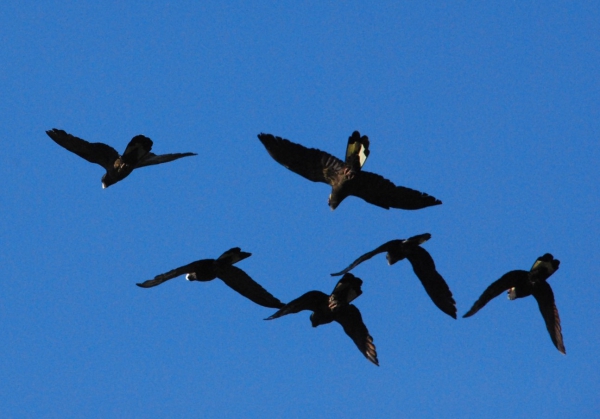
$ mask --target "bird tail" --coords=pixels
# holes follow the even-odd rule
[[[420,245],[427,241],[431,238],[431,234],[429,233],[425,233],[423,234],[417,235],[409,238],[405,240],[406,245],[407,244],[413,244]]]
[[[331,311],[337,311],[342,306],[346,306],[363,293],[361,288],[363,281],[359,278],[347,272],[336,285],[332,293],[328,299],[328,305]]]
[[[142,135],[138,135],[133,137],[122,156],[122,160],[126,163],[134,166],[144,158],[150,151],[152,147],[153,143],[151,139]]]
[[[355,130],[348,140],[345,162],[353,171],[359,171],[366,161],[367,158],[370,153],[369,148],[369,140],[367,136],[361,136],[359,132]]]
[[[242,252],[239,247],[235,247],[228,250],[221,255],[217,260],[220,264],[227,265],[232,265],[242,260],[251,256],[251,253],[246,252]]]

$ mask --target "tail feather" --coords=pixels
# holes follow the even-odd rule
[[[220,263],[225,264],[232,265],[242,260],[251,256],[251,253],[246,252],[242,252],[239,247],[235,247],[228,250],[221,255],[217,260]]]
[[[359,132],[355,130],[348,140],[345,162],[352,170],[359,171],[366,161],[367,158],[370,153],[369,148],[369,140],[367,136],[361,136]]]

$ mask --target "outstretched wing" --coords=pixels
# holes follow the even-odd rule
[[[442,202],[434,197],[422,192],[404,187],[395,185],[390,181],[379,175],[374,173],[363,171],[356,173],[354,179],[347,182],[346,186],[349,194],[361,198],[367,202],[386,209],[395,208],[409,210],[414,210],[436,205],[442,204]]]
[[[217,273],[217,277],[221,279],[227,285],[234,290],[257,304],[265,307],[276,308],[280,308],[284,306],[283,303],[272,295],[259,284],[247,275],[243,270],[231,265],[220,266]]]
[[[193,156],[197,155],[197,153],[188,152],[184,153],[177,153],[169,154],[157,155],[151,152],[150,152],[137,164],[136,168],[165,163],[179,159],[184,157]]]
[[[336,313],[335,317],[335,321],[342,325],[345,332],[354,342],[362,354],[369,360],[376,365],[379,365],[377,357],[376,349],[373,343],[373,339],[370,335],[367,328],[364,323],[360,311],[353,304],[341,307]]]
[[[354,268],[361,263],[367,260],[380,253],[383,253],[389,251],[389,246],[393,241],[385,243],[374,250],[364,254],[358,258],[353,262],[346,268],[338,273],[333,273],[329,275],[333,276],[339,276],[344,274],[348,272]]]
[[[273,159],[290,170],[314,182],[321,182],[330,184],[328,173],[337,173],[343,166],[343,162],[337,158],[327,153],[317,149],[312,148],[308,148],[285,139],[268,134],[260,133],[258,137],[265,147]]]
[[[416,275],[419,279],[424,287],[427,293],[436,306],[445,313],[456,319],[456,304],[451,292],[446,282],[443,278],[437,271],[433,260],[429,253],[422,247],[416,246],[409,252],[406,257],[411,264]]]
[[[528,275],[528,272],[523,270],[515,270],[507,273],[490,285],[482,294],[472,307],[463,317],[465,318],[473,315],[482,308],[490,301],[505,291],[517,285],[518,281],[526,279]]]
[[[119,158],[119,155],[117,151],[108,145],[101,143],[91,143],[67,133],[63,130],[53,129],[46,132],[49,137],[59,145],[92,163],[98,164],[108,170],[108,168],[112,166],[115,160]]]
[[[189,264],[178,268],[177,268],[165,273],[158,275],[154,278],[146,281],[142,283],[137,283],[136,285],[143,288],[150,288],[161,284],[164,282],[181,275],[189,273],[194,271],[194,265],[198,262],[193,262]]]
[[[553,292],[549,284],[544,281],[536,283],[532,294],[535,298],[538,304],[541,313],[544,319],[548,331],[555,346],[561,353],[566,354],[565,346],[564,346],[559,315],[555,303]]]
[[[277,312],[265,319],[266,320],[271,320],[289,314],[297,313],[304,310],[317,311],[319,306],[327,302],[328,296],[324,293],[320,291],[310,291],[284,305]]]

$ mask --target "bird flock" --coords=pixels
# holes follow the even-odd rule
[[[188,281],[210,281],[218,278],[235,291],[259,305],[279,310],[264,320],[269,320],[306,310],[311,311],[310,320],[313,327],[335,322],[339,323],[363,355],[375,365],[379,365],[375,346],[358,308],[352,302],[362,294],[362,280],[349,272],[358,265],[384,252],[389,266],[407,258],[431,300],[441,311],[455,319],[457,311],[451,290],[436,268],[432,256],[421,246],[431,238],[431,234],[425,233],[405,239],[391,240],[357,258],[348,267],[330,276],[341,276],[330,295],[318,290],[310,291],[285,304],[252,279],[246,272],[234,265],[252,255],[236,247],[228,250],[215,259],[202,259],[174,269],[137,284],[140,288],[150,288],[185,274]],[[356,196],[371,204],[386,209],[415,210],[442,204],[440,200],[426,193],[397,185],[380,175],[362,170],[370,151],[368,137],[356,131],[349,137],[344,161],[318,149],[308,148],[277,136],[261,133],[258,138],[273,159],[288,169],[314,182],[322,182],[331,186],[328,204],[333,211],[349,196]],[[530,270],[514,270],[508,272],[488,286],[464,317],[473,316],[491,300],[506,291],[510,300],[534,295],[553,344],[562,354],[566,353],[553,292],[547,280],[558,268],[560,261],[547,253],[537,258]],[[151,152],[153,141],[140,134],[132,138],[122,155],[109,145],[89,142],[58,129],[45,131],[54,142],[90,162],[101,165],[106,171],[102,178],[102,187],[106,188],[126,178],[134,169],[164,163],[197,154],[192,152],[157,155]]]

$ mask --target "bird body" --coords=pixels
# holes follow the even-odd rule
[[[331,192],[329,196],[328,203],[332,210],[336,209],[347,196],[356,196],[372,204],[386,209],[395,208],[413,210],[441,204],[439,200],[427,194],[411,189],[395,185],[390,181],[377,174],[363,171],[362,168],[369,154],[369,140],[367,136],[362,136],[356,130],[348,139],[345,162],[323,151],[313,148],[308,148],[285,139],[268,134],[260,133],[258,137],[274,160],[290,170],[312,181],[325,183],[331,185]]]
[[[190,281],[197,281],[206,282],[217,278],[221,279],[224,283],[234,290],[257,304],[271,308],[281,308],[283,304],[260,285],[251,278],[244,271],[232,265],[252,255],[247,252],[242,252],[238,246],[225,252],[218,259],[202,259],[180,267],[159,275],[152,279],[135,285],[144,288],[150,288],[161,284],[164,282],[181,275],[186,274],[186,279]]]
[[[553,292],[547,280],[559,267],[560,261],[556,259],[550,254],[546,253],[535,261],[530,271],[520,270],[514,270],[505,274],[489,286],[463,317],[470,317],[476,313],[495,297],[499,296],[502,292],[507,291],[510,301],[532,295],[536,300],[554,346],[564,355],[566,351],[563,341],[559,315],[556,306]]]
[[[358,258],[345,269],[337,273],[331,274],[333,276],[343,275],[353,269],[361,263],[380,253],[387,252],[386,256],[389,266],[404,259],[408,259],[416,275],[422,284],[430,298],[439,309],[450,316],[456,319],[456,304],[451,292],[444,278],[437,272],[434,261],[429,253],[423,248],[420,245],[431,238],[430,233],[426,233],[405,239],[398,239],[389,241],[378,247],[372,251],[366,253]]]
[[[316,327],[336,321],[342,326],[345,332],[354,342],[363,355],[370,361],[379,366],[377,356],[373,341],[357,307],[349,303],[362,294],[361,286],[363,281],[351,274],[346,274],[336,285],[335,289],[329,296],[321,291],[310,291],[286,304],[275,313],[265,320],[270,320],[305,310],[312,311],[310,318],[312,327]]]
[[[106,171],[102,178],[102,189],[106,188],[126,178],[134,169],[147,166],[169,162],[184,157],[196,155],[196,153],[181,153],[158,155],[151,152],[153,144],[151,139],[142,135],[138,135],[132,138],[125,150],[122,156],[112,147],[102,143],[92,143],[67,133],[64,130],[54,129],[45,132],[51,139],[64,148],[92,163],[98,164],[103,167]]]

